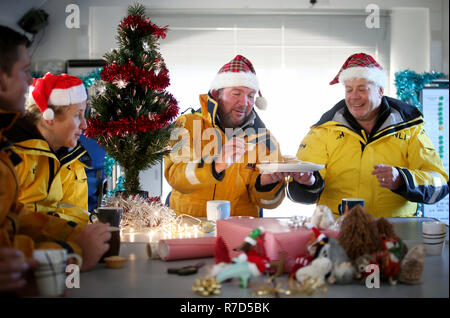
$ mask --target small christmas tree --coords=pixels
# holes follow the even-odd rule
[[[117,40],[119,47],[104,55],[107,64],[101,72],[102,83],[97,94],[92,100],[91,113],[88,117],[86,135],[93,138],[104,147],[108,154],[118,162],[125,172],[125,194],[136,194],[140,192],[139,172],[161,161],[164,156],[170,151],[168,144],[171,132],[174,127],[173,122],[177,115],[179,110],[176,99],[169,93],[164,90],[170,83],[167,69],[163,59],[159,52],[159,38],[164,39],[167,26],[161,28],[152,23],[145,15],[145,7],[140,4],[128,7],[128,15],[119,23]]]

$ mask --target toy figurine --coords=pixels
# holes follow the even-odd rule
[[[290,271],[289,277],[295,277],[297,270],[303,267],[310,265],[313,260],[313,255],[312,257],[309,253],[307,254],[303,254],[296,257],[295,262],[293,266]]]
[[[318,206],[317,206],[312,216],[310,221],[314,227],[318,228],[320,230],[324,230],[328,229],[333,225],[334,221],[334,219],[332,215],[332,211],[326,206],[320,205]]]
[[[328,238],[321,232],[315,227],[313,227],[311,237],[307,245],[307,253],[298,255],[295,260],[295,264],[291,268],[289,276],[294,277],[298,269],[310,265],[312,261],[316,258],[322,248],[328,242]]]
[[[416,246],[409,251],[404,258],[401,263],[398,278],[399,281],[406,284],[420,284],[424,268],[426,249],[421,243],[420,245]]]
[[[320,283],[325,281],[325,277],[331,270],[332,265],[330,259],[325,257],[321,257],[312,261],[310,265],[303,267],[297,270],[295,276],[298,281],[303,284],[306,280],[311,279],[318,279]]]
[[[391,285],[395,285],[397,282],[397,278],[400,267],[400,263],[405,256],[404,249],[404,244],[401,240],[397,240],[393,238],[386,238],[384,234],[381,236],[382,246],[383,250],[375,253],[375,257],[377,261],[380,266],[380,273],[388,280]]]
[[[366,271],[367,267],[368,266],[372,264],[378,265],[376,261],[374,256],[370,254],[366,254],[359,256],[354,262],[354,267],[356,271],[354,277],[358,280],[360,279],[368,276],[369,272]]]
[[[234,263],[224,268],[217,274],[216,279],[219,283],[229,279],[234,278],[240,278],[240,287],[247,288],[248,284],[248,280],[252,277],[256,277],[260,275],[266,268],[265,264],[260,263],[258,267],[255,263],[249,262],[245,253],[238,255],[238,257],[233,259]]]
[[[342,222],[338,240],[340,244],[344,249],[351,260],[355,260],[362,255],[375,253],[381,249],[380,239],[377,226],[374,219],[364,208],[359,205],[357,205],[349,210]]]
[[[313,259],[317,258],[322,249],[328,242],[328,237],[320,231],[315,227],[313,227],[312,230],[312,234],[310,242],[308,244],[307,248],[308,252],[313,258]]]
[[[345,251],[336,239],[332,238],[328,238],[326,243],[319,252],[317,257],[325,257],[329,258],[332,264],[331,273],[327,280],[331,284],[337,283],[338,284],[346,284],[351,283],[355,274],[355,270],[350,259],[348,257]]]
[[[281,260],[271,260],[267,257],[262,236],[264,235],[265,231],[263,227],[258,227],[260,228],[255,229],[245,238],[243,243],[239,246],[234,249],[236,251],[242,251],[247,255],[248,261],[258,264],[265,264],[267,270],[273,272],[275,276],[279,276],[283,274],[286,256],[284,252],[281,252]]]
[[[233,250],[245,252],[232,259],[234,263],[228,266],[223,266],[222,270],[217,274],[216,279],[220,282],[233,278],[240,277],[240,286],[246,288],[248,285],[248,280],[252,277],[258,276],[267,271],[274,270],[274,275],[278,276],[283,273],[285,261],[285,253],[281,253],[282,257],[281,260],[277,260],[271,261],[266,255],[264,244],[262,238],[264,232],[264,228],[260,227],[251,232],[244,240],[244,242]]]

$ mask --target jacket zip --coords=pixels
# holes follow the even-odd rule
[[[361,142],[361,158],[363,154],[365,148],[368,143],[367,137],[364,130],[361,130],[361,135],[363,138],[365,142],[365,144]]]

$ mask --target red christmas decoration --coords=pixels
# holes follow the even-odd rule
[[[169,86],[170,82],[168,74],[168,70],[165,68],[161,70],[158,74],[138,67],[133,62],[129,61],[129,63],[124,65],[120,65],[114,64],[104,66],[101,72],[101,79],[110,83],[117,82],[121,80],[127,83],[134,83],[153,90],[162,90]]]
[[[110,156],[114,158],[119,165],[124,168],[125,176],[124,186],[126,195],[141,193],[139,177],[139,171],[147,168],[149,164],[154,164],[161,161],[164,155],[168,154],[168,141],[179,109],[175,98],[164,90],[170,85],[168,70],[158,52],[158,39],[166,37],[167,26],[159,27],[151,23],[149,18],[145,16],[145,7],[138,3],[128,8],[128,14],[120,23],[118,27],[118,48],[103,56],[108,64],[102,68],[101,80],[105,82],[103,92],[92,98],[92,112],[87,121],[87,128],[84,135],[93,138],[104,147]],[[142,156],[142,148],[147,152]],[[160,60],[155,63],[155,56]]]
[[[178,115],[178,108],[176,100],[168,93],[171,104],[167,108],[167,109],[160,114],[154,114],[151,119],[147,116],[141,115],[138,119],[128,118],[120,118],[115,121],[108,121],[106,124],[97,119],[89,119],[87,122],[87,128],[85,131],[85,135],[90,138],[101,135],[125,135],[135,133],[153,131],[164,128]]]
[[[159,27],[155,25],[150,22],[149,18],[144,19],[140,16],[134,15],[129,15],[120,22],[119,27],[122,31],[126,31],[127,28],[133,31],[141,31],[141,32],[154,35],[155,37],[164,39],[166,35],[165,33],[167,30],[168,26],[163,27]]]

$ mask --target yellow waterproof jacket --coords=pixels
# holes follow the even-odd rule
[[[34,249],[57,248],[65,248],[70,252],[74,252],[82,256],[81,248],[72,241],[77,237],[81,230],[81,226],[77,226],[74,222],[69,222],[57,217],[28,211],[24,205],[18,201],[19,192],[18,179],[14,167],[20,163],[21,159],[11,148],[11,143],[3,136],[3,132],[12,126],[15,120],[19,117],[20,113],[13,113],[0,110],[0,247],[13,247],[22,250],[27,258],[31,258]]]
[[[175,148],[170,155],[165,157],[165,177],[173,189],[170,198],[170,207],[175,210],[178,214],[183,213],[199,217],[206,217],[206,202],[210,200],[228,200],[231,204],[231,215],[248,216],[258,217],[260,208],[272,209],[278,206],[284,198],[285,181],[262,187],[259,182],[260,171],[254,166],[262,160],[280,160],[281,154],[277,142],[270,134],[254,110],[250,119],[239,128],[228,132],[226,137],[223,129],[219,127],[216,111],[218,106],[216,101],[209,95],[200,95],[201,111],[181,116],[177,119],[178,128],[174,139],[179,138],[177,143],[173,142]],[[242,137],[250,144],[257,145],[238,161],[219,174],[215,173],[214,166],[215,155],[220,154],[221,147],[225,144],[226,140],[232,137]]]
[[[424,123],[421,113],[417,108],[393,98],[383,97],[379,117],[371,136],[367,136],[347,110],[344,99],[323,115],[319,122],[313,126],[300,145],[297,156],[301,160],[325,165],[320,174],[324,183],[321,190],[319,181],[315,187],[308,188],[293,182],[287,189],[288,194],[295,202],[316,202],[320,205],[326,205],[337,215],[342,198],[364,198],[366,210],[376,217],[401,217],[414,216],[417,209],[417,202],[428,204],[437,202],[448,194],[448,176],[441,161],[424,129]],[[404,182],[404,186],[394,192],[380,186],[376,177],[372,172],[376,164],[387,164],[397,168]]]
[[[20,186],[19,201],[26,205],[31,212],[54,213],[67,220],[73,221],[84,226],[89,222],[88,201],[88,187],[85,167],[90,164],[90,159],[85,149],[79,144],[72,150],[62,147],[57,153],[53,152],[46,141],[32,124],[22,117],[15,124],[7,133],[7,137],[14,145],[14,151],[21,157],[22,161],[16,168]]]

